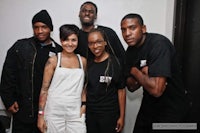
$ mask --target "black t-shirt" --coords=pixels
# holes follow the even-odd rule
[[[119,112],[118,93],[118,89],[124,89],[125,87],[124,78],[122,70],[120,66],[112,55],[109,58],[104,61],[99,63],[93,62],[89,64],[88,71],[88,77],[87,96],[87,112],[100,113],[104,114],[113,113],[117,113]],[[106,70],[108,70],[107,74]]]
[[[181,72],[176,61],[175,53],[175,49],[169,40],[165,37],[161,35],[157,34],[147,33],[145,41],[142,46],[138,48],[131,46],[127,48],[126,57],[126,77],[132,65],[140,68],[145,64],[148,66],[148,73],[150,77],[167,77],[167,82],[166,89],[162,96],[157,98],[151,95],[144,89],[143,99],[140,111],[144,117],[153,119],[156,121],[163,121],[171,119],[171,120],[175,120],[181,116],[182,112],[186,105],[185,89],[182,81]]]
[[[112,48],[115,53],[115,54],[121,63],[124,61],[125,55],[125,51],[122,44],[115,31],[110,28],[102,26],[97,25],[99,26],[96,28],[99,28],[103,30],[106,34],[108,38],[110,44]],[[79,54],[87,58],[88,57],[89,59],[92,55],[92,54],[88,49],[88,32],[86,32],[82,30],[80,30],[79,33],[79,42],[78,46],[75,51],[75,53]]]

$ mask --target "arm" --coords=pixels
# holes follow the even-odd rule
[[[138,56],[138,54],[136,50],[135,49],[131,49],[129,46],[127,49],[126,58],[126,60],[124,62],[124,67],[123,65],[124,70],[125,80],[127,89],[131,92],[133,92],[140,88],[141,86],[132,74],[130,74],[130,71],[133,66],[138,66],[136,65],[140,63],[137,62],[139,62],[137,58]]]
[[[80,115],[84,114],[86,111],[86,88],[84,87],[82,91],[81,99],[82,103],[81,106],[81,114]]]
[[[124,123],[125,112],[126,98],[126,93],[125,89],[119,89],[118,92],[118,96],[119,106],[120,112],[120,116],[117,122],[116,131],[119,132],[123,129]]]
[[[18,61],[15,48],[17,43],[15,43],[8,51],[6,56],[2,71],[1,81],[0,86],[0,94],[3,102],[7,110],[12,113],[16,113],[17,112],[19,108],[18,104],[16,100],[16,89],[18,85],[17,84],[17,79],[16,81],[18,74],[17,76],[18,67],[16,65],[18,64],[17,60]]]
[[[164,77],[149,77],[148,72],[148,66],[143,67],[140,71],[137,67],[132,67],[130,72],[135,78],[144,88],[145,89],[149,92],[149,94],[153,95],[155,97],[160,97],[163,93],[166,87],[166,78]]]
[[[82,100],[81,109],[81,114],[80,115],[84,114],[86,111],[86,83],[83,87],[83,88],[81,96],[81,102]],[[81,57],[83,65],[83,67],[86,74],[86,66],[87,62],[86,58],[82,57]]]
[[[44,69],[44,73],[42,87],[40,92],[39,103],[38,121],[37,125],[41,132],[45,132],[44,131],[46,127],[46,125],[44,121],[44,110],[47,98],[49,86],[50,86],[51,80],[53,76],[54,72],[57,62],[57,58],[55,56],[53,57],[48,59],[48,61],[47,61]]]

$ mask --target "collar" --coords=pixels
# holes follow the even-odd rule
[[[52,47],[56,47],[55,42],[54,41],[50,41],[52,42],[48,44],[42,43],[39,44],[42,46],[42,47],[50,45],[52,45]]]

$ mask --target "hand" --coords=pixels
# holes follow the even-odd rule
[[[133,92],[138,89],[140,85],[139,84],[133,77],[128,77],[126,81],[126,83],[127,87],[130,92]]]
[[[87,113],[86,112],[86,105],[82,105],[81,107],[80,118],[82,115],[83,114]]]
[[[141,71],[143,72],[141,73],[145,73],[143,74],[148,75],[148,66],[144,66],[145,67],[142,67]]]
[[[47,128],[46,123],[44,119],[44,116],[42,115],[38,115],[38,120],[37,125],[39,129],[42,133],[44,133]]]
[[[120,117],[117,121],[116,131],[119,132],[123,129],[124,123],[124,119],[123,119]]]
[[[14,113],[18,112],[19,108],[18,103],[15,101],[13,105],[11,105],[8,109],[9,112]]]

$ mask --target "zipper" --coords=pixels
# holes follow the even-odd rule
[[[34,66],[37,53],[37,51],[33,43],[31,43],[35,51],[32,62],[32,76],[31,74],[32,87],[31,86],[32,90],[32,115],[34,118],[34,107],[33,102],[34,98],[33,100],[34,96],[34,84],[33,86],[34,82],[33,84],[34,76]]]

